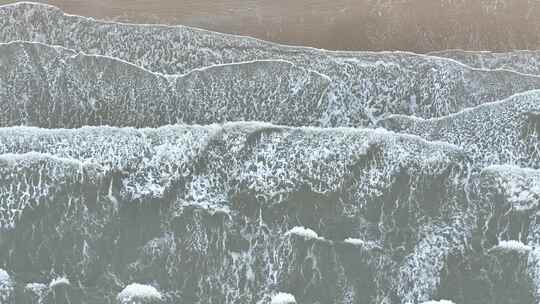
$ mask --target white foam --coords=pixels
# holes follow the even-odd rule
[[[343,241],[346,243],[347,243],[358,246],[363,246],[367,243],[365,241],[360,239],[354,238],[348,238]]]
[[[0,288],[7,288],[12,286],[12,283],[11,278],[7,272],[5,270],[1,269],[0,270]]]
[[[26,292],[30,292],[30,293],[35,295],[40,298],[42,298],[46,295],[48,288],[49,287],[45,284],[39,283],[29,283],[25,285],[25,288]]]
[[[40,283],[29,283],[25,285],[25,289],[31,290],[35,292],[37,291],[41,291],[47,288],[47,285]]]
[[[161,293],[153,286],[135,283],[132,283],[124,288],[117,296],[117,300],[121,303],[130,303],[131,301],[138,300],[154,301],[163,299]]]
[[[295,298],[294,295],[287,293],[286,293],[281,292],[274,295],[271,300],[271,304],[293,304],[297,303]]]
[[[60,277],[53,279],[49,284],[49,288],[54,288],[59,286],[63,286],[70,285],[70,281],[65,277]]]
[[[503,240],[505,241],[500,241],[498,245],[494,247],[498,248],[515,251],[523,252],[527,252],[532,250],[532,247],[525,244],[519,241],[513,240]]]
[[[306,239],[321,239],[315,231],[311,229],[299,226],[296,226],[287,232],[286,235],[288,235],[288,236],[293,234],[298,236],[303,237]]]

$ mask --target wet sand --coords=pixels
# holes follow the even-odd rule
[[[540,1],[528,0],[334,0],[127,0],[48,0],[43,2],[55,5],[70,13],[96,17],[102,19],[144,23],[183,24],[223,32],[252,36],[263,39],[287,44],[304,45],[330,49],[357,50],[406,50],[420,52],[458,48],[472,50],[540,49]],[[0,5],[14,1],[0,0]]]

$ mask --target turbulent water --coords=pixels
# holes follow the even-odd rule
[[[225,35],[186,27],[121,24],[68,15],[51,6],[23,3],[0,6],[0,303],[121,303],[252,303],[267,304],[308,303],[383,303],[530,304],[540,302],[540,230],[536,220],[540,201],[540,99],[539,52],[497,53],[450,51],[427,55],[399,52],[336,52],[278,45],[246,37]]]
[[[63,14],[60,10],[49,6],[24,3],[5,7],[0,10],[0,42],[28,40],[61,46],[89,54],[110,56],[130,62],[157,73],[184,74],[202,67],[257,60],[279,59],[288,61],[297,67],[321,73],[332,79],[328,89],[324,88],[325,80],[320,80],[321,84],[312,83],[312,93],[323,91],[316,107],[305,107],[309,103],[293,97],[298,104],[287,112],[299,111],[292,118],[264,113],[266,106],[247,113],[237,110],[245,101],[232,99],[223,111],[219,106],[202,108],[196,107],[187,109],[186,119],[175,113],[161,123],[182,122],[209,123],[212,119],[247,120],[261,120],[262,116],[275,123],[301,125],[308,121],[321,126],[373,126],[386,114],[406,114],[429,118],[442,116],[459,111],[465,108],[511,96],[512,94],[540,87],[540,77],[508,70],[488,70],[471,68],[454,60],[402,52],[331,52],[299,47],[287,47],[250,38],[215,33],[182,26],[135,25],[114,23]],[[134,94],[126,103],[141,97],[140,107],[145,107],[152,94],[164,95],[163,90],[170,90],[170,84],[153,82],[159,77],[131,66],[121,62],[115,64],[104,58],[79,56],[64,63],[62,57],[45,51],[32,53],[30,47],[11,45],[12,52],[27,54],[15,57],[13,65],[8,69],[43,69],[42,73],[32,73],[31,77],[51,83],[56,81],[45,78],[59,78],[78,62],[84,66],[83,81],[112,77],[123,81],[112,89],[123,95]],[[82,104],[93,103],[94,95],[107,93],[92,90],[104,90],[113,85],[107,83],[97,89],[89,89],[77,94]],[[257,75],[246,75],[240,78],[247,86]],[[133,81],[146,81],[146,78],[152,82],[133,89]],[[6,94],[38,94],[30,87],[31,93],[24,92],[23,88]],[[194,90],[192,98],[203,98],[206,93]],[[299,88],[292,80],[287,89],[295,91]],[[107,61],[106,65],[90,64],[98,60]],[[196,75],[181,78],[197,82]],[[277,103],[283,100],[265,99],[265,103]],[[213,93],[221,102],[234,96],[221,97]],[[68,76],[78,82],[78,72]],[[269,87],[282,85],[264,81]],[[274,71],[265,71],[271,75],[279,79]],[[10,82],[12,72],[4,73]],[[213,82],[206,90],[221,84]],[[288,70],[284,69],[280,76],[286,77]],[[103,124],[117,124],[103,119]],[[181,88],[173,88],[172,95]],[[282,104],[270,108],[284,108]],[[96,73],[96,77],[85,78]],[[25,96],[15,99],[23,101]],[[313,109],[305,113],[305,108]],[[55,69],[47,74],[49,68]]]

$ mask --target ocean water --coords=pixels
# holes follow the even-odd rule
[[[387,50],[394,49],[421,52],[445,49],[503,50],[516,49],[535,49],[540,47],[540,2],[527,0],[490,0],[486,1],[466,0],[333,0],[149,0],[49,0],[44,2],[57,6],[70,13],[106,19],[122,20],[132,22],[182,24],[223,32],[252,36],[263,39],[287,44],[302,45],[338,50]],[[11,0],[0,0],[0,4],[15,2]]]

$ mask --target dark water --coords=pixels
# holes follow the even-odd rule
[[[488,0],[484,1],[470,0],[400,0],[255,0],[121,0],[51,0],[46,2],[58,6],[70,13],[109,19],[137,22],[183,24],[224,32],[253,36],[264,39],[288,44],[305,45],[330,49],[349,49],[366,50],[397,49],[421,52],[453,48],[502,50],[515,49],[540,49],[540,1],[522,0]],[[0,4],[14,1],[0,0]]]
[[[506,70],[476,70],[452,60],[408,53],[344,53],[282,47],[245,38],[177,28],[106,23],[65,16],[47,6],[27,4],[0,8],[0,127],[0,304],[245,304],[454,304],[540,304],[540,108],[540,77]],[[138,2],[66,2],[65,9],[73,13],[144,22],[186,23],[231,32],[275,34],[298,45],[321,39],[332,48],[398,48],[416,50],[452,47],[489,48],[535,47],[535,3],[514,1],[512,5],[484,0],[481,5],[455,1],[407,2],[363,2],[338,5],[292,2],[255,2],[169,5]],[[478,64],[538,73],[540,52],[513,52],[498,54],[446,53]],[[379,125],[391,130],[333,127]],[[167,78],[162,73],[183,75]],[[284,295],[293,300],[276,301]]]

